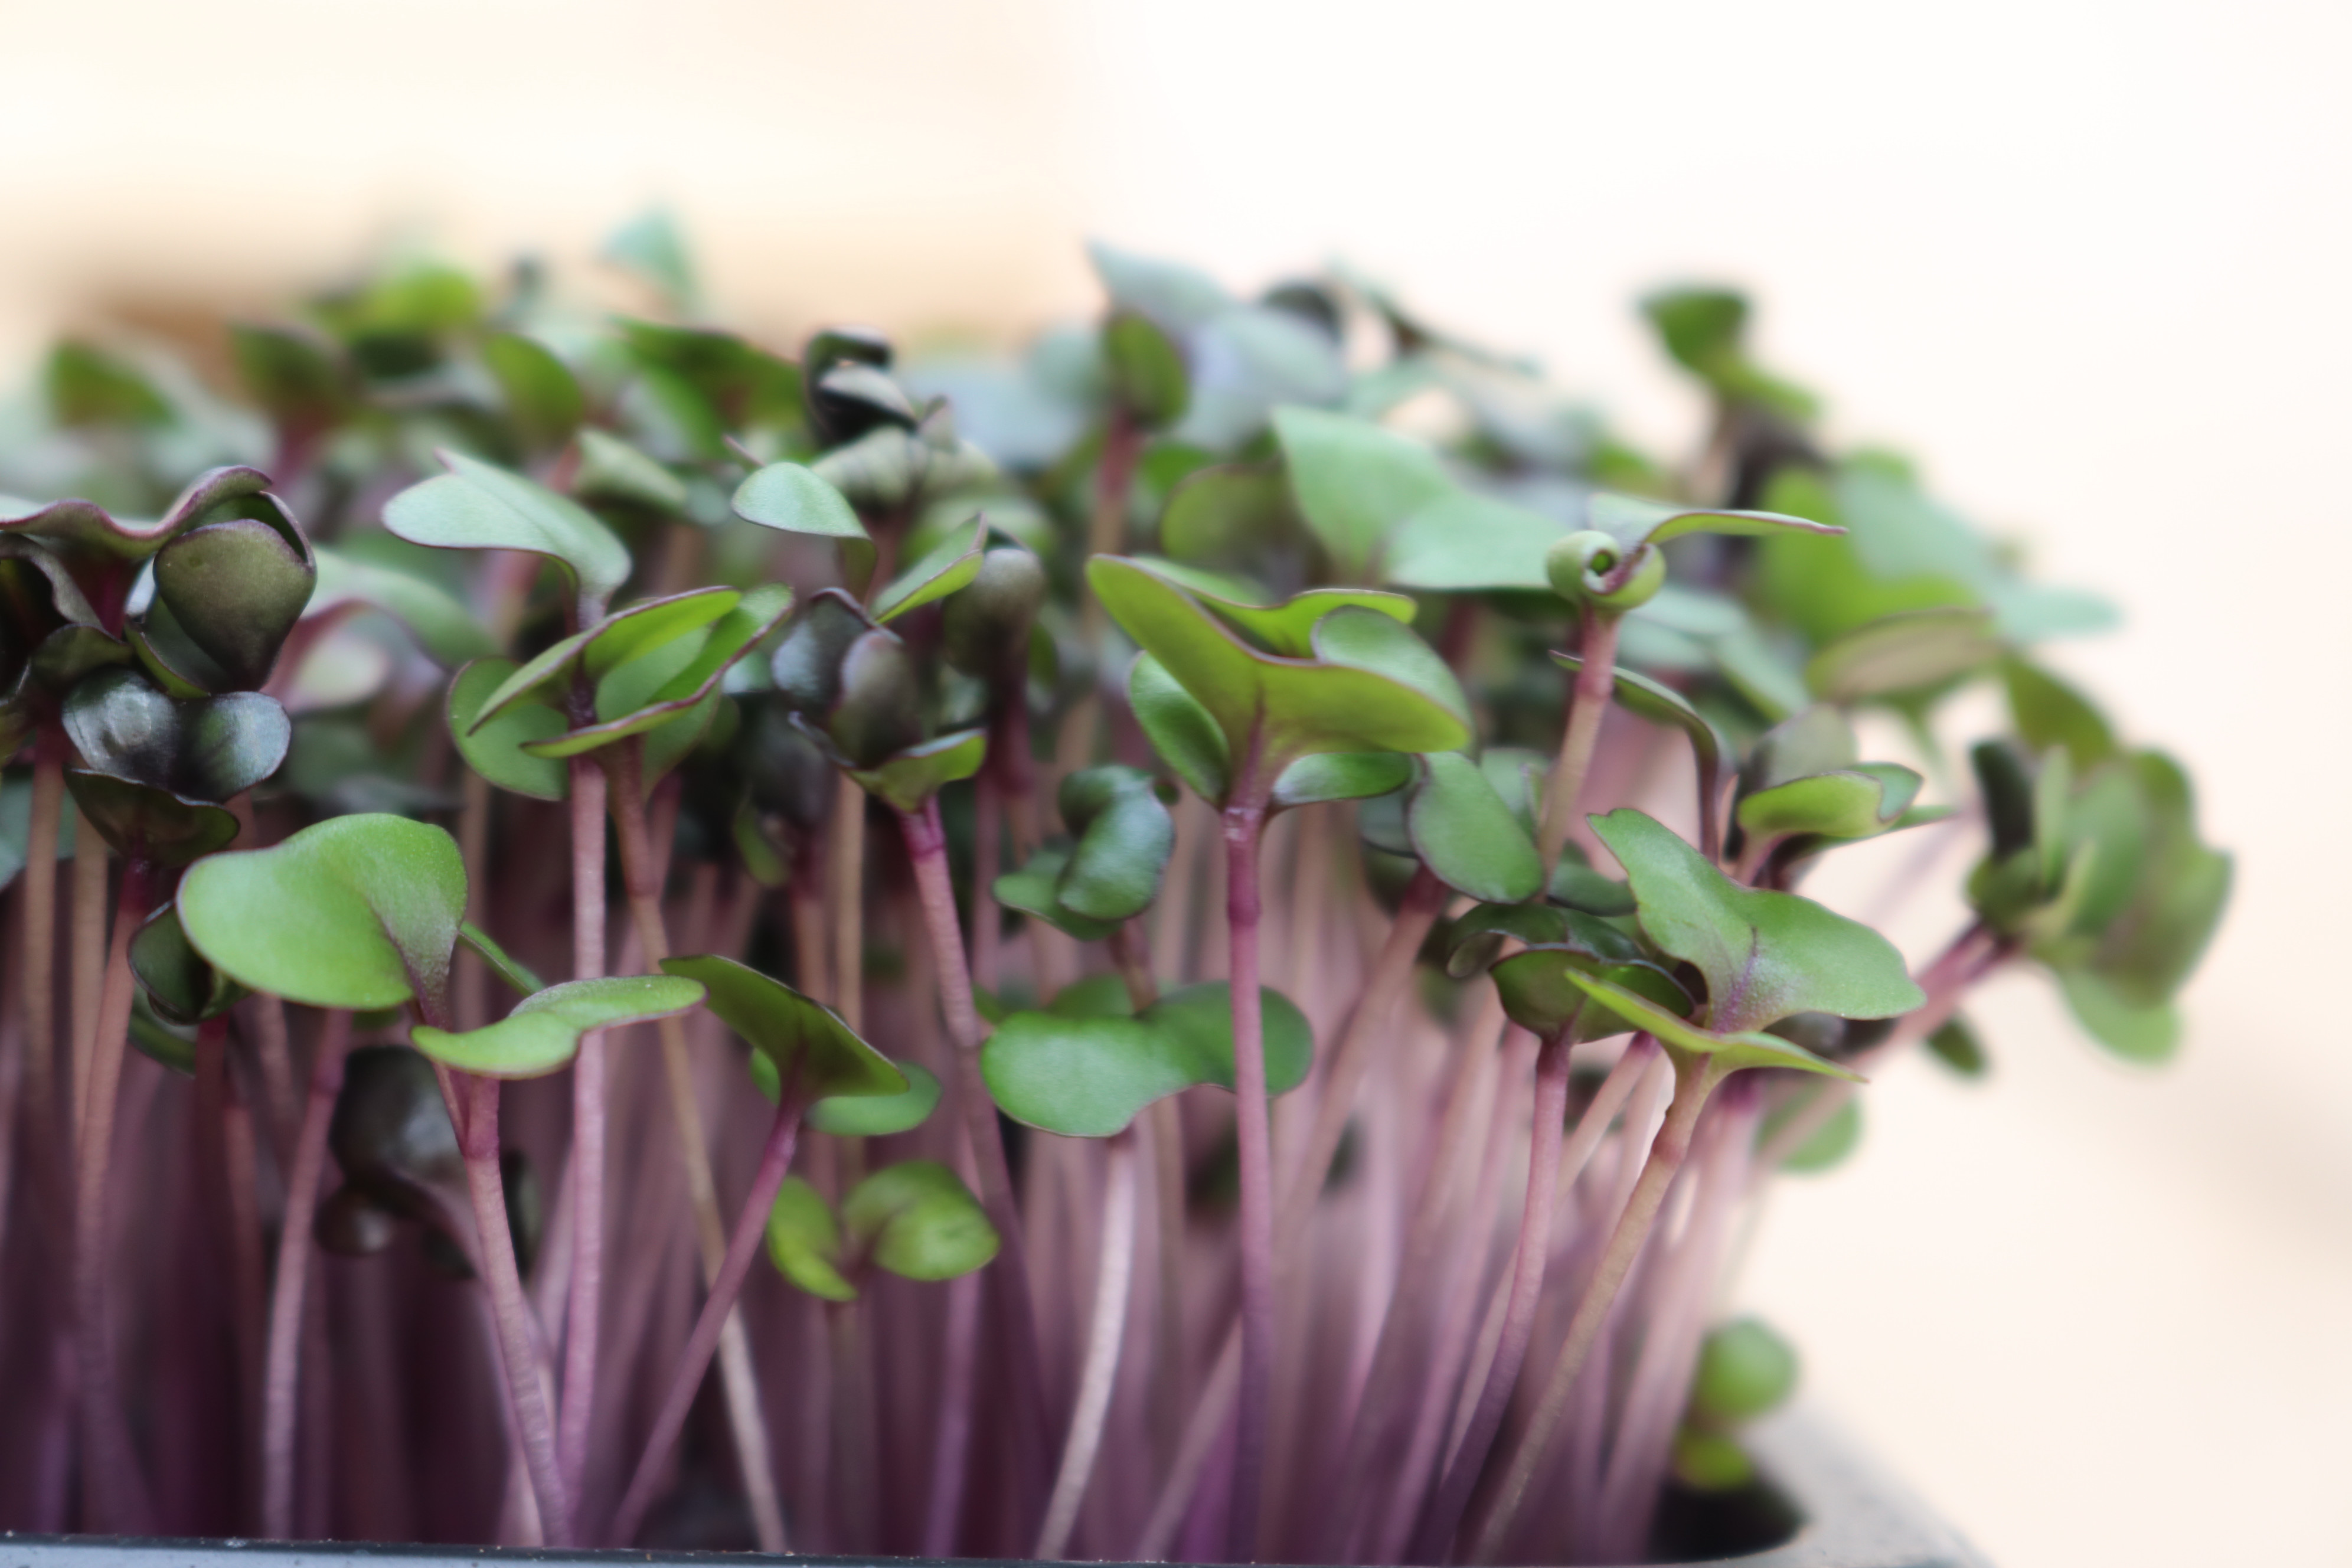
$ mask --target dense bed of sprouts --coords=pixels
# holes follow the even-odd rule
[[[1098,249],[1107,310],[1007,357],[899,352],[869,331],[822,331],[791,356],[708,322],[674,232],[647,219],[614,242],[644,313],[590,313],[526,268],[498,282],[404,261],[268,323],[181,344],[68,342],[0,423],[0,1523],[18,1529],[975,1555],[1396,1563],[1637,1560],[1671,1496],[1749,1483],[1738,1433],[1793,1383],[1793,1353],[1760,1322],[1720,1319],[1727,1273],[1766,1182],[1839,1157],[1871,1064],[1923,1046],[1965,1074],[1985,1066],[1960,1005],[1996,969],[2038,964],[2105,1047],[2156,1060],[2229,885],[2170,761],[2130,748],[2030,650],[2105,620],[2097,600],[2034,584],[1887,453],[1830,450],[1809,395],[1753,363],[1738,295],[1685,288],[1644,301],[1665,350],[1706,389],[1713,423],[1685,464],[1646,458],[1520,361],[1443,334],[1360,277],[1308,279],[1244,300],[1193,270]],[[1795,891],[1822,856],[1897,831],[1916,841],[1894,893],[1969,858],[1967,924],[1918,960]],[[2002,733],[1955,736],[1946,699],[1984,686],[2006,700]]]

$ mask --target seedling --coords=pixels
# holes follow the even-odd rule
[[[649,216],[607,247],[652,316],[592,315],[533,269],[500,285],[410,261],[229,339],[249,416],[94,342],[53,356],[39,450],[0,449],[0,487],[75,498],[0,502],[0,874],[18,932],[0,1051],[22,1050],[23,1140],[0,1139],[32,1225],[11,1243],[10,1450],[54,1463],[39,1529],[278,1536],[392,1518],[420,1537],[580,1547],[714,1544],[829,1554],[1390,1563],[1630,1562],[1687,1492],[1751,1485],[1741,1431],[1798,1383],[1792,1344],[1754,1320],[1715,1321],[1755,1193],[1866,1141],[1863,1080],[1915,1044],[1969,1077],[2000,1062],[1959,1009],[1988,975],[2038,968],[2104,1047],[2155,1063],[2183,1039],[2179,996],[2227,902],[2231,860],[2199,838],[2189,779],[2051,671],[2042,644],[2109,618],[2090,595],[2039,583],[1890,454],[1830,448],[1812,397],[1754,358],[1738,295],[1669,289],[1644,308],[1714,416],[1690,462],[1646,457],[1513,356],[1462,341],[1349,272],[1240,296],[1198,270],[1097,247],[1103,310],[1008,358],[906,356],[872,331],[827,327],[790,354],[711,323],[676,226]],[[1968,923],[1916,965],[1853,911],[1957,887]],[[1833,910],[1803,892],[1825,857],[1874,859],[1889,897]],[[506,1487],[454,1485],[450,1459],[505,1459]],[[1965,690],[2003,706],[1993,733],[1962,732]]]

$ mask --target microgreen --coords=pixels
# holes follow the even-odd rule
[[[499,282],[413,256],[225,338],[236,388],[94,339],[59,344],[0,455],[0,930],[15,932],[0,1047],[21,1135],[0,1143],[21,1215],[0,1310],[28,1332],[0,1437],[78,1487],[45,1529],[264,1535],[408,1517],[437,1536],[556,1547],[756,1546],[768,1553],[1387,1563],[1632,1561],[1664,1508],[1754,1479],[1742,1436],[1797,1380],[1791,1347],[1755,1320],[1716,1321],[1759,1183],[1855,1161],[1869,1078],[1915,1047],[1972,1077],[2001,1059],[1960,1008],[1989,974],[2038,971],[2101,1047],[2145,1064],[2185,1048],[2193,974],[2231,893],[2231,860],[2202,838],[2189,776],[2055,673],[2041,645],[2112,618],[1946,505],[1909,461],[1832,441],[1812,395],[1759,361],[1744,297],[1701,284],[1650,295],[1646,318],[1709,405],[1706,438],[1686,462],[1643,453],[1520,357],[1464,339],[1349,269],[1241,293],[1196,268],[1096,246],[1102,309],[1004,356],[827,325],[793,349],[714,323],[679,226],[653,213],[604,247],[639,316],[593,310],[536,265]],[[1942,950],[1906,955],[1875,928],[1940,887],[1967,910]],[[1903,832],[1878,896],[1807,898],[1815,868]],[[76,1324],[63,1376],[42,1325]]]

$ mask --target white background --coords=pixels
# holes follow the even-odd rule
[[[2127,609],[2126,630],[2060,657],[2108,697],[2135,735],[2176,748],[2197,770],[2210,836],[2240,851],[2237,907],[2188,1004],[2192,1037],[2175,1068],[2148,1076],[2100,1060],[2030,980],[2001,985],[1979,1010],[1999,1070],[1973,1089],[1911,1063],[1872,1088],[1865,1150],[1846,1169],[1778,1197],[1741,1290],[1806,1345],[1811,1389],[2007,1568],[2352,1563],[2352,1059],[2335,984],[2347,971],[2345,829],[2352,450],[2352,10],[2339,5],[1234,5],[625,4],[583,0],[215,0],[205,5],[0,2],[0,363],[16,367],[53,326],[117,311],[265,301],[406,235],[481,259],[529,242],[566,259],[651,196],[671,200],[694,228],[725,306],[779,332],[828,316],[1005,333],[1095,303],[1076,247],[1090,234],[1196,258],[1240,286],[1342,254],[1400,283],[1436,320],[1529,346],[1654,444],[1688,439],[1698,410],[1660,367],[1627,307],[1641,288],[1674,275],[1728,276],[1758,291],[1768,360],[1832,395],[1834,429],[1912,449],[1948,495],[2025,538],[2051,577],[2099,584]]]

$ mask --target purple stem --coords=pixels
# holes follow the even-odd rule
[[[695,1323],[628,1489],[613,1521],[614,1542],[625,1546],[633,1541],[654,1498],[664,1468],[717,1347],[721,1328],[740,1290],[763,1237],[767,1217],[790,1166],[806,1100],[795,1083],[788,1083],[768,1135],[751,1188],[731,1236],[724,1259]]]
[[[300,1352],[312,1243],[312,1225],[326,1160],[328,1133],[343,1076],[343,1062],[350,1032],[350,1014],[338,1010],[328,1013],[316,1049],[309,1093],[296,1139],[287,1184],[286,1206],[270,1300],[263,1378],[262,1496],[261,1533],[267,1539],[286,1540],[295,1536],[295,1489]]]
[[[1233,1563],[1250,1563],[1255,1555],[1270,1418],[1276,1308],[1273,1274],[1273,1214],[1270,1138],[1260,989],[1258,854],[1265,812],[1244,790],[1240,803],[1226,806],[1223,819],[1228,867],[1227,903],[1240,1201],[1241,1363],[1228,1552]],[[1255,774],[1258,760],[1253,755],[1244,775]]]
[[[148,862],[133,857],[125,867],[90,1048],[86,1114],[79,1133],[73,1268],[84,1447],[82,1460],[87,1527],[107,1533],[144,1534],[152,1531],[151,1498],[120,1401],[107,1289],[106,1202],[117,1102],[134,988],[128,955],[130,939],[146,910],[153,875]],[[84,823],[79,829],[97,837]]]
[[[940,1005],[955,1044],[955,1092],[976,1169],[982,1203],[1002,1240],[1002,1250],[984,1272],[1000,1308],[1001,1330],[1006,1339],[1014,1403],[1012,1424],[1023,1474],[1034,1484],[1042,1478],[1045,1425],[1043,1376],[1024,1237],[994,1108],[979,1070],[979,1050],[987,1032],[974,1001],[936,797],[917,812],[899,811],[898,816],[912,866],[934,965],[939,974]],[[1025,1500],[1013,1510],[1025,1523],[1033,1505]]]
[[[1649,1151],[1625,1209],[1610,1237],[1594,1277],[1578,1304],[1535,1413],[1517,1448],[1491,1510],[1477,1533],[1470,1562],[1491,1563],[1507,1540],[1578,1377],[1625,1279],[1646,1241],[1666,1192],[1688,1152],[1693,1128],[1718,1078],[1712,1058],[1676,1058],[1676,1089],[1665,1120]]]
[[[460,1135],[477,1238],[481,1276],[488,1289],[511,1402],[547,1544],[560,1546],[572,1543],[572,1517],[558,1458],[553,1419],[541,1370],[530,1305],[522,1288],[509,1226],[499,1160],[499,1081],[459,1074],[443,1080],[468,1101]]]
[[[573,1138],[571,1160],[572,1239],[558,1445],[559,1463],[567,1497],[581,1497],[593,1423],[601,1315],[608,1098],[608,1052],[604,1030],[583,1036],[573,1068]],[[573,758],[570,769],[574,979],[600,978],[605,967],[604,825],[607,788],[604,769],[590,758]]]
[[[1543,1042],[1537,1063],[1531,1154],[1511,1287],[1493,1363],[1466,1430],[1413,1544],[1414,1555],[1433,1561],[1453,1532],[1481,1471],[1517,1381],[1532,1332],[1549,1257],[1569,1081],[1570,1041],[1565,1034]]]

